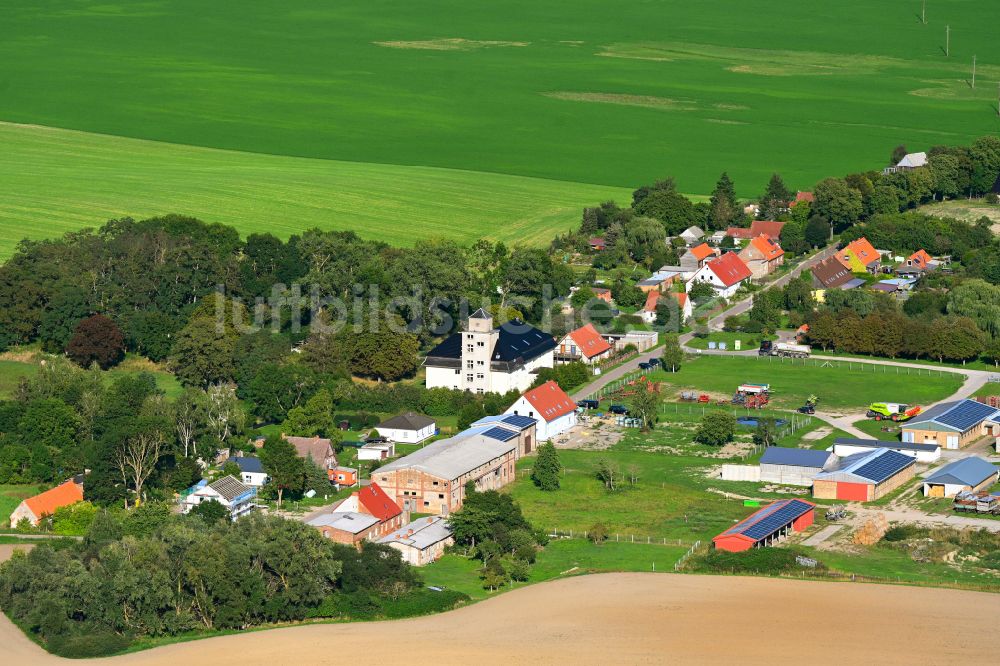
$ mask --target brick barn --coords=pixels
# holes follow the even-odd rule
[[[876,500],[895,490],[914,477],[916,462],[915,458],[889,449],[879,449],[866,453],[861,453],[841,459],[837,468],[818,474],[813,481],[813,498],[826,499],[863,502]]]
[[[798,499],[790,499],[777,501],[762,508],[742,521],[713,538],[713,544],[716,549],[732,552],[741,552],[753,548],[770,546],[791,531],[801,532],[814,523],[814,503]]]

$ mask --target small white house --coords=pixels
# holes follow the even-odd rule
[[[542,385],[523,394],[505,413],[533,418],[536,422],[536,439],[540,442],[549,440],[568,431],[577,424],[577,405],[559,386],[556,382],[550,380]]]
[[[382,538],[379,542],[399,551],[404,561],[413,566],[422,566],[430,563],[440,558],[444,553],[445,548],[454,543],[453,533],[442,516],[432,516],[418,519],[404,526],[397,531]]]
[[[246,457],[234,456],[228,460],[235,463],[240,469],[242,483],[253,488],[259,488],[268,482],[268,476],[263,467],[260,459],[256,457]]]
[[[707,262],[694,274],[694,278],[686,284],[686,291],[690,292],[695,284],[704,282],[710,285],[718,295],[724,298],[731,298],[736,292],[741,284],[752,277],[750,269],[736,253],[728,252],[722,256]]]
[[[193,487],[187,495],[182,498],[182,512],[186,514],[193,508],[202,502],[215,501],[219,503],[230,511],[231,519],[235,520],[253,511],[256,497],[256,489],[244,484],[231,475],[227,475],[208,485],[204,479]]]
[[[368,442],[358,449],[357,460],[386,460],[395,456],[395,443],[391,442]]]
[[[435,421],[429,417],[410,412],[390,418],[376,427],[377,432],[383,437],[393,442],[408,443],[419,443],[434,436],[436,427]]]
[[[837,438],[831,450],[836,455],[841,458],[861,453],[867,453],[876,449],[886,448],[914,458],[919,462],[928,464],[936,462],[941,456],[941,447],[935,444],[920,444],[895,441],[889,441],[854,438]]]

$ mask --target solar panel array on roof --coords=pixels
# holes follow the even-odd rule
[[[500,427],[493,427],[482,433],[482,435],[502,442],[508,441],[517,437],[519,433]]]
[[[814,505],[794,498],[793,500],[781,500],[763,508],[745,521],[727,530],[722,534],[741,534],[756,541],[763,539],[789,524],[812,509]]]
[[[880,483],[891,477],[903,469],[915,463],[913,458],[891,450],[884,450],[882,454],[870,462],[864,464],[851,472],[856,475],[871,480],[876,483]]]
[[[532,418],[520,415],[508,415],[502,419],[502,422],[521,428],[526,428],[532,425],[535,425],[536,421]]]
[[[971,428],[994,413],[996,409],[985,404],[970,400],[965,400],[957,405],[953,408],[937,418],[939,422],[963,431],[967,430]]]

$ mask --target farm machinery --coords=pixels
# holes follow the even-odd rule
[[[994,515],[1000,514],[1000,496],[995,495],[985,492],[961,491],[954,497],[953,506],[954,511],[965,512],[988,513]]]
[[[888,420],[895,422],[903,422],[911,419],[921,413],[923,407],[917,406],[912,406],[896,403],[873,403],[869,405],[866,415],[869,418],[873,418],[877,421]]]
[[[644,390],[651,392],[660,392],[660,383],[651,381],[644,374],[635,379],[629,381],[609,394],[609,396],[615,399],[627,398],[635,395]]]
[[[710,402],[711,398],[708,394],[700,393],[693,391],[682,391],[680,397],[682,401],[691,402],[706,403]]]
[[[732,404],[742,406],[748,409],[760,409],[765,407],[769,403],[770,391],[768,384],[741,384],[738,388],[732,399]]]
[[[810,395],[807,399],[804,405],[798,408],[798,412],[804,414],[815,414],[816,406],[819,401],[818,397],[814,395]]]

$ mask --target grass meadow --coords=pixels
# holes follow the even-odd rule
[[[952,372],[923,370],[914,374],[897,373],[895,367],[855,363],[846,361],[782,360],[769,357],[704,355],[690,358],[677,373],[657,371],[649,375],[652,380],[665,382],[668,391],[694,390],[713,394],[731,396],[741,383],[770,383],[772,401],[776,406],[791,408],[801,406],[810,394],[819,396],[821,410],[862,410],[870,403],[880,401],[927,404],[944,398],[958,390],[962,383],[962,375]]]
[[[767,0],[718,0],[713,3],[579,0],[571,11],[555,0],[460,4],[445,0],[326,3],[247,0],[237,7],[186,0],[94,4],[72,0],[10,0],[0,29],[0,120],[34,127],[5,127],[0,137],[0,235],[7,255],[14,239],[98,224],[111,215],[180,212],[236,225],[244,232],[271,230],[282,236],[313,226],[348,228],[398,244],[441,233],[467,241],[484,235],[534,244],[567,227],[580,207],[665,175],[676,174],[682,192],[708,193],[722,169],[734,177],[741,196],[756,196],[772,172],[779,171],[793,188],[808,189],[821,177],[882,166],[897,143],[919,150],[938,143],[962,143],[1000,128],[995,106],[1000,57],[994,43],[1000,5],[954,0],[932,2],[926,26],[918,20],[918,1],[883,3],[853,0],[818,5]],[[978,55],[977,87],[968,83],[972,55]],[[945,23],[951,26],[950,58],[943,51]],[[41,129],[56,127],[86,132],[74,137]],[[118,137],[155,140],[158,144],[129,143]]]

